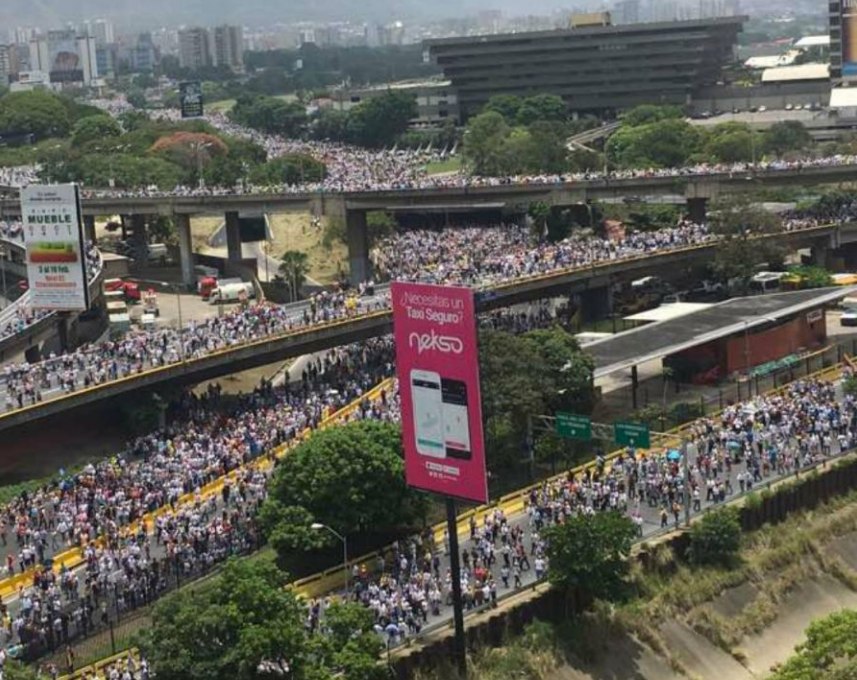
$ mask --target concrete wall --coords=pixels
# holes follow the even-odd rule
[[[507,606],[493,613],[487,613],[466,621],[466,641],[469,649],[501,646],[510,636],[520,634],[524,627],[536,619],[557,622],[567,619],[587,606],[586,600],[579,593],[567,599],[558,591],[543,584],[514,597]],[[813,509],[835,497],[857,490],[857,460],[852,459],[834,467],[829,466],[818,473],[804,473],[799,484],[784,487],[769,495],[761,493],[757,502],[747,503],[740,511],[740,520],[744,531],[756,530],[769,523],[776,524],[783,521],[790,513]],[[420,647],[402,653],[390,663],[396,676],[402,680],[413,677],[417,669],[447,666],[453,657],[453,636],[450,628]],[[688,544],[688,533],[681,532],[669,540],[677,555],[684,555]],[[649,555],[643,548],[637,557],[644,565]]]
[[[727,86],[704,88],[695,94],[690,108],[693,112],[700,113],[706,111],[713,112],[714,110],[731,111],[735,108],[746,111],[753,107],[765,106],[771,109],[783,109],[787,104],[800,105],[819,103],[823,106],[828,106],[830,94],[830,85],[828,81],[819,82],[766,84],[747,88]]]

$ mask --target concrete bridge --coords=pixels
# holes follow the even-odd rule
[[[389,333],[392,328],[391,311],[383,310],[303,328],[237,345],[198,358],[190,359],[96,386],[48,398],[35,405],[0,414],[0,431],[30,423],[55,414],[116,398],[134,391],[162,388],[168,384],[191,384],[255,367]],[[712,257],[716,244],[710,243],[641,256],[604,262],[589,266],[571,268],[490,285],[477,293],[478,311],[486,311],[546,297],[564,295],[575,296],[589,316],[602,316],[610,312],[611,300],[610,289],[613,284],[651,273],[658,273]],[[784,241],[792,248],[811,247],[821,257],[838,245],[840,234],[846,227],[822,226],[805,230],[762,237]]]
[[[559,207],[583,204],[596,200],[632,196],[685,196],[691,220],[703,221],[708,201],[724,195],[758,190],[763,187],[808,186],[857,180],[857,164],[799,167],[779,170],[763,169],[732,173],[690,174],[663,177],[642,176],[619,179],[603,178],[557,183],[503,183],[492,186],[479,186],[340,192],[301,192],[277,194],[190,196],[91,197],[82,199],[88,237],[94,240],[95,216],[120,215],[128,218],[136,239],[145,237],[147,216],[168,216],[175,220],[179,237],[183,278],[187,284],[193,284],[193,265],[190,226],[191,215],[212,214],[224,215],[229,259],[235,261],[241,260],[241,218],[280,211],[307,211],[341,219],[346,227],[351,277],[356,283],[371,278],[366,217],[369,211],[381,210],[416,213],[433,212],[468,212],[487,211],[524,212],[530,203],[540,202]],[[0,199],[0,217],[20,216],[20,203],[14,195]]]
[[[30,360],[37,360],[39,347],[48,340],[59,337],[59,347],[68,348],[78,345],[77,332],[80,316],[75,313],[50,313],[28,325],[18,333],[0,339],[0,362],[4,362],[23,353]],[[8,285],[14,285],[14,280],[26,280],[27,276],[24,245],[19,241],[0,239],[5,253],[2,264]],[[0,313],[0,328],[4,327],[15,315],[17,310],[27,306],[30,294],[28,291]],[[103,265],[89,281],[90,299],[96,306],[102,295],[102,285],[104,278]]]

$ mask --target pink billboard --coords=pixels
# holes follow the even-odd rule
[[[482,421],[474,293],[469,288],[395,282],[391,285],[397,370],[401,401],[404,450],[407,482],[409,486],[448,496],[484,503],[488,500]]]

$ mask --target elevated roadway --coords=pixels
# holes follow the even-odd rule
[[[133,391],[154,389],[169,384],[192,384],[247,369],[389,333],[392,328],[392,316],[388,308],[351,317],[298,328],[285,333],[260,338],[208,354],[69,393],[56,393],[33,405],[0,414],[0,431],[33,422],[64,411],[115,398]],[[478,311],[487,311],[549,296],[580,294],[584,305],[609,305],[609,287],[613,282],[629,279],[711,257],[717,244],[713,243],[662,251],[650,255],[619,259],[582,267],[564,269],[486,286],[477,293]],[[760,238],[774,238],[796,247],[835,241],[842,228],[828,225],[794,232],[776,234]]]
[[[0,362],[6,361],[60,334],[67,337],[71,334],[78,315],[66,313],[50,313],[32,322],[15,334],[0,338]],[[24,262],[24,246],[19,240],[0,239],[3,247],[14,253],[14,257],[4,261],[3,265],[6,273],[21,279],[26,279],[26,266]],[[7,324],[13,321],[19,311],[26,308],[30,303],[31,293],[28,291],[0,312],[0,329],[5,328]],[[103,265],[99,267],[89,281],[90,300],[95,300],[100,297],[103,278]]]
[[[241,260],[241,219],[279,211],[308,211],[342,220],[346,228],[350,273],[354,284],[371,278],[367,221],[368,211],[425,212],[523,211],[531,202],[542,202],[552,206],[570,206],[601,199],[614,199],[629,196],[683,196],[687,202],[690,218],[698,222],[704,221],[708,201],[726,194],[757,190],[764,187],[802,186],[845,182],[857,179],[857,164],[833,164],[779,169],[766,168],[735,172],[707,173],[681,173],[667,176],[599,177],[569,181],[540,181],[506,182],[495,179],[484,185],[473,183],[460,186],[386,190],[332,192],[326,191],[250,194],[200,195],[113,195],[91,191],[82,203],[88,237],[93,240],[95,216],[118,215],[131,217],[135,234],[144,233],[147,216],[169,216],[175,219],[180,242],[183,279],[188,286],[193,283],[190,216],[200,214],[223,214],[225,219],[229,261]],[[20,215],[20,201],[14,196],[0,199],[0,217]]]
[[[515,183],[499,180],[491,185],[470,185],[451,187],[336,192],[324,191],[259,194],[100,196],[94,191],[82,201],[84,214],[90,216],[109,215],[190,215],[212,213],[267,211],[314,208],[320,214],[342,214],[349,210],[371,210],[453,204],[479,206],[483,201],[495,206],[498,202],[513,206],[541,199],[556,206],[584,201],[633,195],[683,195],[687,198],[715,198],[720,195],[767,187],[837,183],[857,180],[857,165],[830,165],[701,174],[685,173],[667,176],[650,176],[642,173],[638,176],[623,178],[600,178],[564,182],[534,181]],[[20,215],[20,205],[16,196],[5,196],[0,203],[4,215]]]

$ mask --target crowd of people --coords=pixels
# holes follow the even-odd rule
[[[21,590],[18,607],[0,608],[6,645],[17,655],[27,656],[58,647],[155,598],[178,581],[194,578],[230,555],[247,552],[259,544],[254,516],[266,493],[267,473],[247,463],[270,454],[277,445],[294,440],[304,428],[316,426],[325,415],[362,395],[381,378],[393,372],[393,347],[388,338],[341,348],[311,362],[294,383],[275,388],[268,383],[228,407],[217,389],[182,398],[169,428],[133,440],[123,452],[9,504],[0,517],[0,532],[8,573],[19,573],[71,544],[85,547],[84,571],[38,572],[34,587]],[[689,431],[687,479],[679,451],[641,452],[630,450],[609,463],[602,458],[586,472],[547,482],[528,496],[525,522],[494,511],[471,523],[471,538],[462,545],[462,587],[468,609],[495,602],[502,593],[545,575],[548,567],[542,528],[574,514],[613,509],[628,513],[642,530],[679,522],[684,507],[722,502],[738,490],[750,489],[771,475],[791,473],[851,447],[857,434],[857,405],[851,397],[838,397],[836,384],[809,380],[795,383],[778,396],[761,396],[726,409],[719,417],[698,420]],[[426,535],[402,542],[374,564],[355,565],[349,597],[373,610],[378,634],[394,645],[445,615],[451,596],[451,575],[445,565],[449,537],[437,544]],[[530,311],[487,315],[485,324],[522,331],[553,321],[555,310],[541,307]],[[354,418],[397,419],[399,415],[396,392],[362,403]],[[308,603],[307,626],[323,629],[325,599]],[[216,497],[202,498],[200,488],[230,472],[234,474]],[[149,526],[137,520],[160,506],[170,509]],[[94,538],[104,539],[101,548],[91,544]]]
[[[268,471],[249,463],[271,456],[278,446],[297,441],[305,430],[315,428],[324,418],[361,396],[392,372],[392,341],[386,338],[336,349],[307,363],[295,380],[276,387],[267,381],[251,393],[229,401],[213,386],[199,396],[189,393],[176,405],[171,426],[132,440],[122,453],[84,468],[34,492],[23,494],[0,513],[0,554],[5,553],[5,571],[8,576],[36,567],[72,545],[83,549],[84,571],[37,569],[33,588],[22,589],[16,611],[0,606],[1,637],[17,654],[30,658],[100,628],[126,611],[145,605],[177,582],[194,578],[231,555],[244,553],[258,546],[255,515],[267,492]],[[398,416],[398,402],[395,394],[382,394],[378,400],[363,400],[352,418],[392,419]],[[217,496],[204,497],[201,491],[208,483],[232,473]],[[159,508],[168,508],[152,524],[142,518]]]
[[[3,307],[0,311],[0,341],[8,337],[13,336],[24,331],[34,323],[48,316],[50,312],[44,310],[34,309],[30,302],[29,292],[25,292],[14,301],[2,300]],[[101,271],[102,263],[100,252],[94,243],[86,242],[84,255],[88,280],[93,281]],[[5,240],[17,243],[23,242],[23,228],[20,222],[8,222],[2,221],[0,225],[0,241]],[[13,289],[7,285],[5,290],[0,291],[0,295]],[[3,258],[8,258],[8,254],[4,253]]]
[[[602,238],[597,236],[571,237],[555,243],[543,242],[533,245],[531,231],[525,226],[507,224],[492,228],[470,227],[435,230],[415,230],[398,232],[384,239],[373,253],[375,272],[380,279],[415,280],[426,282],[477,286],[519,278],[566,268],[579,267],[676,248],[702,244],[714,238],[703,225],[682,221],[675,227],[629,234],[619,239]]]
[[[462,589],[466,609],[494,604],[503,593],[544,577],[549,566],[543,529],[575,515],[617,510],[633,519],[640,537],[683,523],[686,509],[694,513],[767,482],[770,478],[794,474],[857,445],[857,403],[852,396],[839,396],[837,383],[811,379],[797,381],[779,394],[757,396],[746,402],[729,406],[719,416],[699,419],[687,430],[687,452],[669,448],[640,451],[629,448],[610,462],[601,455],[587,470],[546,481],[526,495],[524,520],[508,519],[499,508],[470,519],[470,536],[461,547]],[[348,597],[367,606],[375,616],[375,629],[391,645],[397,644],[447,615],[452,595],[451,573],[445,562],[449,552],[448,534],[438,543],[430,532],[396,543],[373,564],[354,565]],[[310,602],[309,626],[318,626],[329,600]]]
[[[625,234],[611,238],[575,235],[558,242],[535,242],[528,227],[511,223],[494,227],[470,226],[433,230],[399,231],[381,241],[371,254],[377,280],[408,280],[479,287],[568,268],[581,267],[711,242],[716,237],[704,226],[684,220],[674,227]],[[4,409],[12,410],[37,403],[50,394],[65,393],[115,380],[152,368],[197,358],[227,347],[300,328],[387,307],[389,296],[362,297],[341,291],[316,294],[302,310],[266,304],[238,308],[222,317],[192,322],[182,329],[137,330],[118,340],[84,346],[75,351],[32,364],[6,365],[0,372]],[[0,332],[12,333],[20,330],[37,317],[28,313],[26,304],[20,304],[16,314],[0,318]],[[90,248],[91,258],[97,258],[97,250]]]
[[[178,583],[200,575],[229,556],[248,552],[259,545],[254,517],[267,492],[268,471],[251,463],[268,457],[279,445],[290,443],[344,405],[356,401],[383,378],[393,374],[393,346],[390,336],[332,350],[307,362],[299,374],[276,388],[269,382],[230,403],[214,385],[201,394],[186,393],[171,413],[172,425],[129,442],[122,453],[64,477],[43,488],[21,496],[0,511],[0,547],[6,577],[36,568],[34,587],[20,589],[18,607],[0,607],[0,639],[17,656],[32,658],[101,628],[125,612],[147,604]],[[400,414],[396,390],[360,402],[351,419],[396,420]],[[55,554],[75,545],[82,548],[86,564],[82,571],[40,569]],[[552,323],[556,316],[542,306],[529,315],[519,313],[516,325],[520,332]],[[199,490],[225,475],[229,478],[218,495],[203,497]],[[147,513],[167,507],[153,522],[146,523]]]
[[[129,333],[122,338],[84,346],[75,351],[58,356],[52,354],[46,360],[36,363],[7,364],[0,371],[5,393],[6,409],[11,410],[40,402],[47,395],[53,392],[69,393],[81,388],[97,385],[138,373],[142,371],[204,356],[217,350],[306,326],[322,323],[371,309],[371,304],[364,301],[352,306],[346,294],[325,292],[313,296],[301,310],[272,304],[261,304],[235,308],[222,316],[192,322],[180,329],[164,328],[153,331],[142,330]]]

